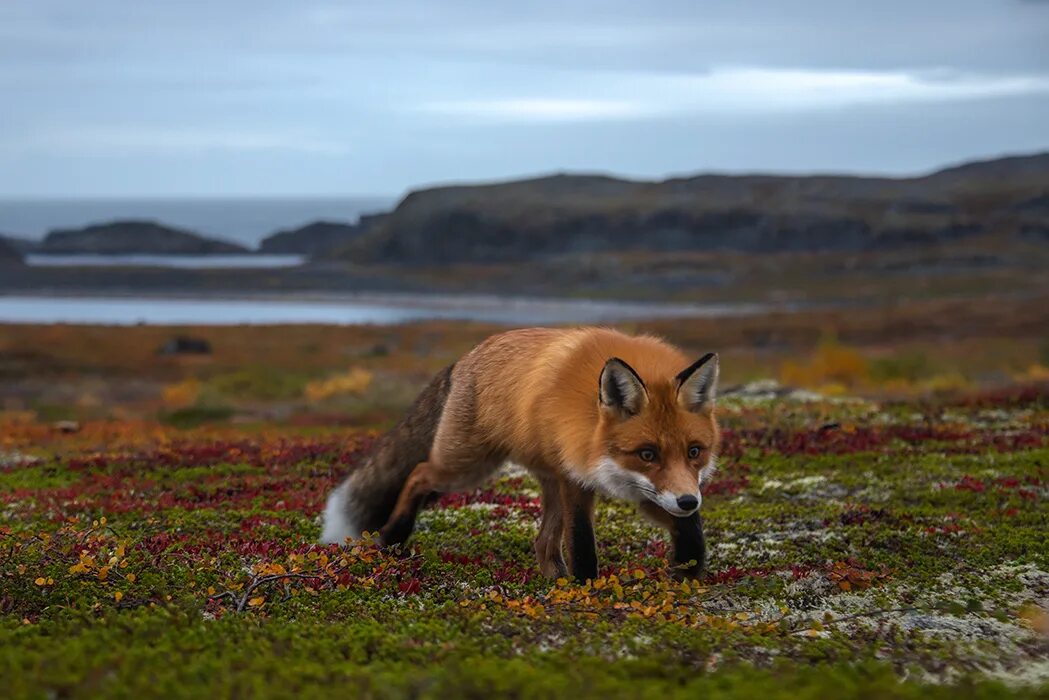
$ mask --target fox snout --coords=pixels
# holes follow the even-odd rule
[[[693,514],[701,507],[702,499],[699,480],[696,475],[683,465],[671,464],[662,477],[653,483],[654,488],[650,494],[650,498],[666,511],[676,517],[685,517]]]
[[[690,494],[683,495],[679,495],[676,500],[678,507],[683,510],[691,512],[699,508],[699,501],[697,496]]]
[[[650,495],[649,498],[666,511],[676,517],[683,517],[691,515],[699,510],[702,500],[699,492],[693,493],[677,494],[667,491],[661,491]]]

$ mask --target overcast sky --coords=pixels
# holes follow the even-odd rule
[[[708,170],[915,172],[971,158],[1049,149],[1049,2],[1035,0],[723,1],[637,2],[372,0],[368,2],[316,2],[309,0],[1,0],[0,5],[0,196],[55,196],[396,194],[425,183],[510,177],[561,170],[604,171],[645,178]]]

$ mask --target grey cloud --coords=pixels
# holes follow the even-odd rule
[[[6,0],[0,4],[0,87],[6,99],[0,114],[0,193],[68,194],[395,191],[425,180],[503,176],[562,168],[607,169],[648,176],[705,168],[915,169],[965,157],[1049,146],[1049,120],[1028,118],[1049,112],[1049,2],[986,0],[862,3],[713,0],[497,3],[478,0],[361,2],[246,0],[133,3],[123,0]]]

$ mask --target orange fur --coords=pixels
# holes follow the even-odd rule
[[[532,329],[514,331],[491,337],[461,359],[453,373],[453,387],[438,434],[434,452],[440,454],[443,442],[461,443],[454,417],[461,394],[457,387],[476,387],[476,430],[482,433],[486,446],[506,452],[509,460],[530,468],[559,468],[583,477],[608,450],[629,451],[646,442],[656,444],[673,457],[672,468],[679,466],[690,437],[715,448],[718,434],[713,415],[694,414],[681,409],[676,402],[674,377],[692,361],[677,349],[656,338],[645,336],[634,337],[604,328]],[[619,423],[601,413],[598,403],[598,378],[606,361],[617,356],[634,368],[646,385],[651,399],[649,409],[636,419]],[[681,475],[658,469],[652,475],[660,481],[680,481]],[[628,461],[629,468],[642,468],[636,461]]]

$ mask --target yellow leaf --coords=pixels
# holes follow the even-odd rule
[[[108,576],[109,570],[109,566],[104,566],[99,569],[97,575],[99,580],[106,580]]]
[[[123,593],[121,591],[117,591],[115,592],[114,593],[114,598],[116,602],[120,602],[121,601],[123,597]]]
[[[265,598],[261,596],[255,597],[249,600],[248,605],[252,607],[257,607],[263,605],[265,601]]]
[[[126,579],[129,583],[133,583],[135,582],[137,578],[135,574],[134,573],[131,573],[127,574]]]
[[[207,592],[209,596],[213,596],[216,594],[216,590],[214,586],[209,586],[207,590]]]
[[[39,586],[43,586],[47,584],[47,579],[43,577],[37,577],[39,578],[35,579],[35,584]]]

